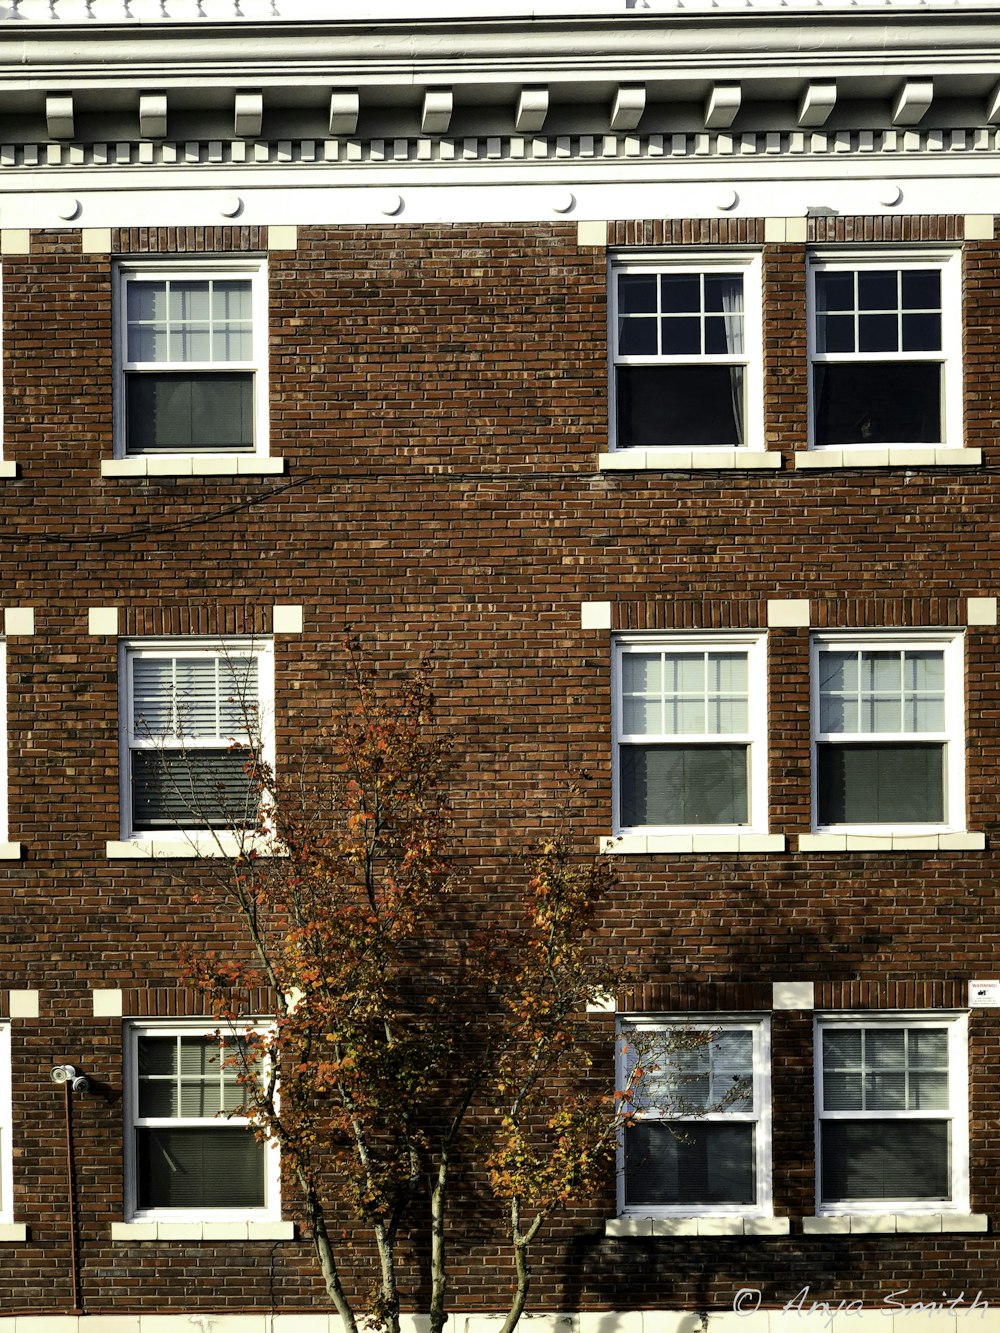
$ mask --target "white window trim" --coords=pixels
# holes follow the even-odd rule
[[[119,747],[120,841],[108,844],[109,856],[127,858],[131,847],[144,859],[175,853],[195,857],[236,854],[254,841],[252,830],[248,830],[245,840],[234,838],[228,829],[211,830],[201,826],[179,827],[175,830],[133,830],[131,819],[131,785],[132,674],[130,663],[137,654],[167,655],[179,652],[224,655],[228,652],[252,654],[258,663],[258,717],[263,760],[273,768],[275,760],[274,733],[274,663],[273,640],[264,638],[187,636],[183,637],[123,639],[119,643]]]
[[[919,1011],[877,1011],[817,1014],[814,1019],[814,1043],[816,1179],[816,1217],[861,1216],[949,1214],[969,1215],[968,1012],[923,1010]],[[852,1111],[824,1112],[823,1107],[823,1066],[822,1033],[827,1028],[857,1029],[876,1027],[944,1027],[948,1029],[949,1079],[949,1109],[925,1112],[903,1111]],[[822,1201],[822,1156],[821,1121],[834,1120],[876,1120],[950,1119],[952,1199],[863,1200],[828,1203]]]
[[[724,468],[728,469],[780,467],[780,453],[766,450],[764,436],[762,262],[760,251],[684,250],[645,253],[623,252],[609,256],[608,286],[609,348],[609,451],[598,460],[601,469],[616,470]],[[744,355],[737,359],[745,364],[745,441],[742,446],[664,447],[619,447],[617,443],[617,368],[619,364],[733,364],[734,358],[727,356],[619,357],[617,350],[617,274],[633,272],[701,273],[714,270],[739,271],[744,274]]]
[[[11,1023],[0,1023],[0,1225],[9,1227],[14,1222],[13,1193],[13,1136],[11,1049]],[[12,1235],[0,1239],[23,1239],[23,1236]]]
[[[770,1015],[708,1013],[688,1015],[622,1015],[618,1031],[630,1029],[653,1031],[684,1028],[711,1032],[727,1028],[751,1030],[753,1037],[753,1093],[755,1112],[709,1112],[701,1116],[676,1117],[676,1123],[682,1126],[687,1121],[755,1123],[755,1162],[757,1201],[754,1205],[722,1204],[639,1205],[627,1206],[625,1200],[624,1127],[619,1134],[617,1161],[617,1214],[621,1218],[773,1217],[772,1165]],[[617,1087],[627,1087],[629,1075],[629,1057],[621,1036],[617,1043],[616,1060]],[[662,1119],[653,1112],[648,1119]]]
[[[949,461],[938,455],[954,451],[956,462],[979,463],[978,451],[964,450],[964,419],[962,347],[961,253],[957,250],[874,250],[869,247],[862,249],[817,249],[808,254],[807,313],[808,377],[808,450],[819,467],[828,454],[831,465],[852,466],[852,459],[859,465],[904,465],[908,462],[939,466]],[[895,352],[889,353],[820,354],[816,349],[816,312],[815,275],[818,271],[843,270],[853,271],[862,268],[935,268],[941,272],[942,344],[940,354]],[[822,362],[863,364],[892,360],[939,360],[942,365],[942,420],[944,439],[936,442],[905,442],[822,446],[815,444],[815,423],[814,365]],[[811,466],[800,456],[796,466]]]
[[[177,262],[125,260],[115,266],[113,278],[114,323],[114,363],[113,390],[114,458],[102,461],[102,475],[230,475],[281,470],[281,459],[269,459],[268,327],[267,261],[242,257],[178,258]],[[244,277],[251,282],[251,320],[254,356],[250,362],[189,362],[190,370],[231,368],[253,371],[254,449],[246,452],[179,451],[175,453],[126,454],[124,387],[127,362],[127,289],[130,279],[150,280],[207,279],[215,276]]]
[[[812,828],[813,834],[860,835],[884,839],[897,835],[903,837],[939,833],[964,833],[966,829],[964,668],[964,645],[962,632],[910,631],[877,631],[813,634],[810,645],[811,777]],[[901,741],[941,740],[944,747],[944,767],[943,786],[945,817],[941,823],[901,824],[878,823],[838,824],[821,824],[818,819],[817,747],[821,743],[848,740],[847,734],[822,734],[819,724],[819,657],[822,649],[831,646],[840,648],[897,649],[943,649],[945,676],[945,727],[942,733],[859,733],[859,742],[883,739]]]
[[[174,1022],[154,1022],[136,1021],[126,1023],[125,1039],[126,1076],[124,1080],[125,1150],[125,1218],[128,1223],[153,1222],[169,1223],[279,1221],[281,1216],[280,1181],[280,1152],[276,1142],[269,1140],[264,1144],[264,1173],[265,1203],[263,1208],[229,1208],[181,1209],[162,1208],[140,1209],[137,1204],[135,1134],[137,1125],[153,1123],[138,1116],[138,1040],[143,1036],[171,1037],[214,1034],[220,1027],[210,1021]],[[158,1118],[154,1123],[192,1125],[223,1124],[249,1125],[243,1117],[220,1116],[202,1119],[173,1117]]]
[[[616,635],[613,642],[612,703],[613,758],[612,776],[613,829],[615,837],[698,836],[714,840],[730,836],[766,835],[768,831],[767,686],[767,636],[763,633],[699,633],[685,634]],[[748,665],[749,732],[732,735],[720,735],[717,740],[738,743],[745,739],[748,750],[748,781],[749,817],[746,825],[648,825],[622,826],[620,818],[620,748],[623,743],[622,718],[622,655],[630,649],[649,650],[662,647],[714,651],[736,648],[746,648]],[[680,736],[674,738],[678,744],[706,738]]]

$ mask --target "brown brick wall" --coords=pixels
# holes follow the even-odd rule
[[[440,697],[464,761],[456,801],[461,861],[494,906],[514,899],[526,873],[517,853],[557,819],[568,775],[588,771],[579,835],[586,847],[611,830],[609,635],[580,629],[581,600],[612,600],[620,629],[764,627],[769,597],[809,597],[817,626],[960,626],[965,596],[995,593],[998,556],[993,436],[1000,386],[992,344],[1000,244],[966,246],[967,443],[985,449],[984,467],[796,473],[787,465],[806,435],[805,247],[765,247],[767,437],[787,463],[780,473],[598,473],[595,457],[607,444],[605,252],[576,246],[575,225],[544,226],[300,228],[298,250],[269,254],[272,450],[287,458],[288,478],[101,479],[98,460],[111,455],[111,257],[82,255],[73,233],[33,234],[31,255],[3,261],[6,454],[21,465],[17,480],[0,482],[0,604],[36,607],[36,636],[8,641],[10,837],[25,844],[23,863],[0,863],[5,988],[41,990],[42,1018],[13,1023],[17,1217],[31,1227],[29,1243],[3,1247],[0,1312],[63,1308],[68,1264],[61,1094],[47,1080],[52,1063],[75,1062],[106,1087],[104,1095],[74,1103],[83,1292],[91,1310],[309,1308],[320,1292],[306,1245],[111,1244],[110,1222],[122,1219],[121,1024],[91,1016],[89,987],[123,986],[128,1015],[193,1013],[183,978],[185,953],[225,942],[229,929],[191,891],[208,878],[197,864],[107,861],[103,844],[118,835],[116,644],[86,635],[88,606],[121,606],[123,634],[268,633],[272,603],[303,604],[306,632],[275,640],[279,764],[321,726],[338,694],[337,647],[348,624],[388,669],[433,649]],[[841,1008],[962,1007],[968,978],[996,975],[1000,946],[996,799],[1000,745],[997,632],[976,628],[966,635],[970,826],[990,836],[986,853],[623,857],[598,942],[633,963],[636,1008],[767,1010],[772,981],[815,979],[818,1004]],[[802,1237],[797,1219],[813,1210],[811,1016],[774,1015],[775,1210],[794,1219],[789,1239],[605,1240],[614,1190],[579,1206],[536,1257],[538,1303],[549,1308],[726,1307],[743,1284],[781,1304],[807,1283],[819,1300],[908,1287],[914,1300],[993,1284],[1000,1247],[994,1237]],[[769,631],[771,828],[791,837],[809,828],[808,633]],[[1000,1220],[1000,1151],[995,1141],[1000,1013],[975,1013],[970,1048],[974,1207]],[[457,1306],[495,1308],[498,1276],[510,1269],[484,1202],[455,1247]],[[115,234],[121,254],[261,249],[252,228]],[[618,224],[615,246],[760,242],[760,225]],[[957,238],[953,218],[904,225],[889,240]],[[347,1282],[367,1287],[370,1256],[362,1245],[347,1263]],[[611,1056],[595,1024],[596,1079],[610,1078]],[[866,225],[839,219],[834,239],[864,239]]]

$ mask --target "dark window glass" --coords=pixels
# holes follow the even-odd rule
[[[657,308],[656,301],[656,276],[651,274],[618,274],[618,307],[621,314],[655,313]]]
[[[627,1205],[691,1205],[710,1204],[751,1205],[756,1202],[754,1125],[749,1123],[699,1122],[684,1121],[668,1125],[660,1122],[641,1122],[625,1130],[625,1199]]]
[[[699,312],[701,308],[701,286],[699,274],[664,274],[660,275],[662,311],[667,312],[686,313]]]
[[[132,825],[134,829],[251,826],[257,821],[257,790],[247,770],[252,758],[248,751],[138,749],[132,751]]]
[[[619,353],[624,356],[651,356],[658,354],[657,332],[658,322],[656,317],[635,315],[619,319]]]
[[[241,1209],[264,1207],[264,1149],[248,1128],[228,1126],[206,1127],[136,1128],[138,1205],[140,1209],[165,1208],[190,1209],[226,1208]]]
[[[873,270],[863,269],[858,271],[858,310],[896,310],[899,304],[898,285],[898,270]]]
[[[898,315],[893,314],[860,314],[858,322],[858,351],[865,353],[897,352],[899,348],[899,334]]]
[[[944,818],[943,747],[940,743],[849,743],[817,745],[817,780],[818,820],[820,824],[917,823],[942,823]]]
[[[869,364],[815,364],[814,372],[815,443],[819,445],[940,443],[942,439],[942,368],[939,362],[910,361]]]
[[[942,341],[941,328],[941,316],[937,313],[904,313],[902,320],[902,351],[931,351],[940,350]]]
[[[850,272],[818,272],[816,276],[816,302],[818,311],[853,311],[855,307],[854,286],[854,274]]]
[[[824,1202],[889,1199],[949,1199],[951,1195],[949,1124],[941,1121],[896,1119],[891,1121],[821,1121],[822,1167],[822,1197]]]
[[[672,316],[661,319],[661,350],[664,355],[700,355],[702,350],[701,337],[701,322],[698,317],[682,316]]]
[[[126,374],[126,415],[127,449],[128,453],[211,451],[247,451],[253,449],[253,374],[212,372],[158,373]]]
[[[620,746],[621,824],[626,827],[649,825],[744,825],[748,823],[748,750],[746,745],[727,746],[707,745],[692,746],[672,745],[636,746]]]
[[[941,274],[938,269],[916,270],[904,269],[901,274],[902,304],[904,309],[915,310],[941,310]]]
[[[743,442],[744,371],[740,366],[619,366],[616,373],[617,395],[617,442],[619,447],[680,447],[741,446]]]

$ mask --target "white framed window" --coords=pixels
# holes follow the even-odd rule
[[[221,1035],[206,1024],[134,1023],[126,1025],[126,1212],[129,1219],[212,1220],[280,1218],[279,1156],[276,1145],[257,1140],[244,1112],[246,1093],[239,1081],[241,1041],[234,1035]]]
[[[258,758],[273,766],[273,654],[271,642],[248,639],[217,640],[125,640],[120,648],[122,833],[124,838],[145,834],[185,837],[211,828],[234,832],[255,828],[258,820],[259,790],[252,771]]]
[[[963,830],[965,826],[963,647],[961,634],[907,633],[815,635],[812,642],[813,807],[815,828],[859,832]]]
[[[819,252],[811,257],[809,290],[810,412],[810,446],[816,449],[962,447],[961,281],[960,256],[956,253],[887,254]]]
[[[727,255],[689,254],[676,262],[660,256],[618,258],[612,262],[610,278],[612,449],[763,450],[763,414],[760,255],[738,253]]]
[[[615,639],[613,697],[614,752],[613,793],[616,832],[707,830],[719,833],[767,832],[766,714],[766,636],[722,633],[713,635],[625,636]]]
[[[618,1214],[652,1216],[716,1214],[770,1215],[772,1208],[771,1181],[770,1036],[768,1017],[700,1015],[696,1017],[625,1017],[619,1027],[619,1088],[630,1087],[637,1059],[645,1071],[638,1081],[632,1105],[634,1120],[624,1126],[620,1139],[618,1182]]]
[[[969,1211],[967,1072],[967,1015],[935,1012],[919,1014],[864,1014],[821,1016],[817,1020],[816,1092],[817,1120],[817,1212]]]
[[[9,1023],[2,1023],[0,1027],[0,1223],[10,1223],[14,1221],[13,1198],[12,1098],[11,1079],[11,1032]]]
[[[266,268],[263,261],[222,258],[173,264],[121,264],[116,271],[115,453],[118,458],[145,456],[267,454],[267,305]]]

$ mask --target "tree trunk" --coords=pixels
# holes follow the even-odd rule
[[[438,1175],[431,1193],[431,1248],[430,1267],[431,1283],[430,1320],[429,1333],[442,1333],[447,1316],[446,1304],[447,1274],[445,1255],[445,1192],[447,1176],[447,1162],[443,1159],[438,1168]]]
[[[358,1333],[356,1317],[342,1286],[327,1228],[323,1208],[314,1190],[301,1173],[297,1173],[306,1208],[307,1217],[316,1253],[327,1292],[334,1304],[344,1324],[345,1333]]]

